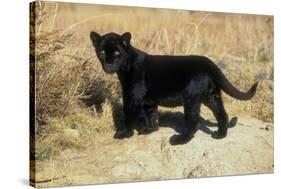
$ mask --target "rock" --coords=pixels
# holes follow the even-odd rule
[[[73,185],[82,184],[129,182],[139,181],[172,179],[193,178],[213,176],[219,176],[266,173],[273,172],[274,164],[274,145],[273,141],[274,127],[272,123],[266,123],[251,117],[239,117],[237,122],[229,128],[227,137],[220,140],[212,138],[212,133],[218,129],[214,124],[207,121],[201,122],[199,129],[191,141],[183,145],[172,146],[169,142],[169,138],[176,133],[171,125],[177,123],[180,117],[178,115],[175,120],[170,119],[168,123],[161,123],[159,130],[148,135],[135,135],[129,138],[121,140],[113,139],[112,133],[105,135],[101,135],[93,140],[92,147],[82,151],[80,150],[65,151],[61,154],[61,158],[57,158],[55,163],[50,161],[37,162],[37,166],[42,167],[48,172],[50,167],[54,164],[60,167],[58,173],[63,174],[67,176],[67,180],[52,181],[53,185],[63,182],[69,182]],[[65,138],[71,138],[68,146],[73,146],[74,142],[79,136],[79,132],[74,129],[64,129]],[[38,173],[38,179],[45,178],[45,171]],[[211,117],[203,116],[206,119]],[[165,127],[160,127],[164,125],[168,125]],[[81,158],[74,158],[77,156]]]
[[[117,178],[121,178],[125,177],[126,178],[130,178],[132,176],[137,177],[141,174],[142,170],[142,167],[136,162],[132,161],[131,162],[125,163],[121,163],[114,167],[111,171],[113,176]]]
[[[79,138],[80,134],[79,134],[78,130],[72,129],[64,129],[63,132],[65,137],[68,138]]]

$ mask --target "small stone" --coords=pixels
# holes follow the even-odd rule
[[[64,133],[65,137],[74,138],[78,138],[80,135],[78,131],[74,129],[64,129]]]
[[[269,130],[268,125],[265,127],[266,132],[267,131]]]

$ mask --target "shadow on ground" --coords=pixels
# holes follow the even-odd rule
[[[173,129],[178,133],[181,134],[185,125],[184,116],[185,115],[181,112],[175,112],[167,111],[165,112],[159,111],[159,127],[169,127]],[[117,128],[124,124],[122,108],[121,104],[115,102],[112,107],[112,115],[115,129],[116,128]],[[212,122],[207,119],[204,119],[201,115],[200,117],[200,123],[198,127],[196,133],[199,129],[200,130],[205,133],[212,136],[214,139],[214,131],[211,130],[210,127],[218,127],[217,123]],[[232,118],[231,118],[228,124],[228,128],[234,128],[238,121],[238,117],[234,117]]]
[[[182,131],[182,129],[185,125],[184,118],[184,114],[181,112],[159,112],[159,123],[160,127],[169,127],[175,130],[176,132],[181,133]],[[201,130],[203,132],[207,134],[212,135],[213,131],[208,128],[211,127],[218,127],[217,123],[212,122],[207,119],[204,119],[204,118],[200,116],[200,123],[198,127],[197,126],[197,130]],[[228,128],[234,128],[238,121],[238,118],[236,117],[232,117],[234,118],[231,118],[228,124]]]

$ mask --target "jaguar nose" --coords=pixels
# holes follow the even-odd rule
[[[116,72],[116,71],[113,65],[109,64],[105,64],[107,65],[104,65],[104,71],[109,74],[112,74]]]

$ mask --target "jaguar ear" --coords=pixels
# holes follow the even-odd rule
[[[122,41],[125,46],[128,46],[130,43],[131,37],[131,33],[129,32],[125,32],[125,33],[121,35]]]
[[[97,33],[93,31],[90,33],[90,39],[91,39],[94,46],[95,48],[97,46],[101,38],[101,36]]]

